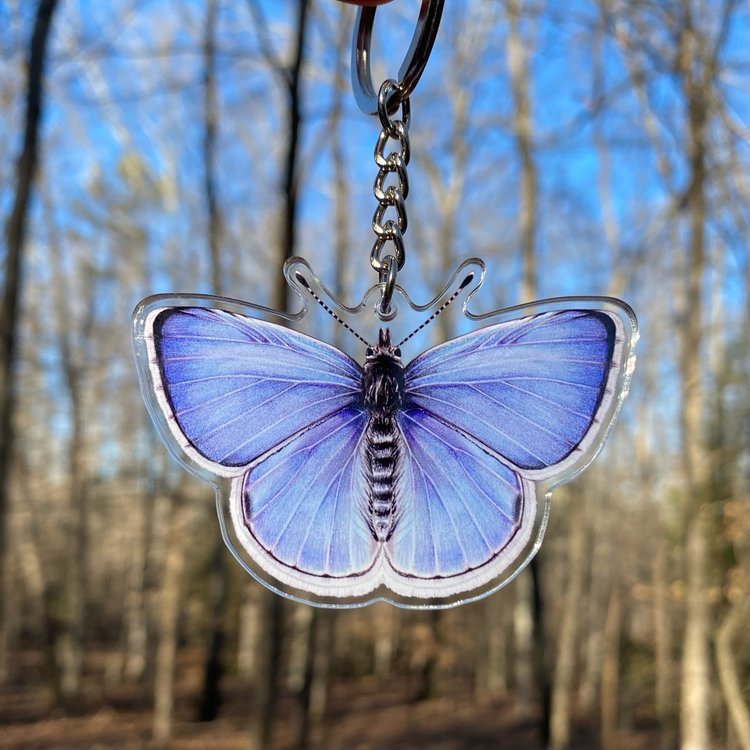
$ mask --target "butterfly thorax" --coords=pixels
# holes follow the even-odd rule
[[[384,417],[389,415],[393,416],[402,403],[405,379],[400,350],[391,344],[390,331],[381,329],[378,345],[368,347],[363,372],[362,382],[364,403],[366,410],[372,415]]]
[[[396,511],[395,488],[400,469],[401,455],[396,414],[402,403],[405,379],[400,350],[391,344],[390,333],[388,329],[380,331],[378,346],[368,347],[362,380],[364,406],[370,416],[365,433],[365,471],[368,488],[368,523],[374,537],[380,541],[388,541],[395,527]]]

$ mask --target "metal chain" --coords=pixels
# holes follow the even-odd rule
[[[388,79],[381,85],[378,95],[378,114],[382,128],[374,150],[374,160],[379,169],[373,185],[373,193],[378,202],[373,218],[372,226],[376,237],[370,256],[371,265],[378,273],[383,289],[379,308],[381,313],[387,313],[395,287],[397,273],[403,268],[405,261],[405,251],[403,238],[408,226],[405,202],[410,190],[406,168],[410,159],[409,127],[410,119],[409,98],[402,98],[402,91],[396,81]],[[398,143],[398,150],[386,153],[386,148],[390,139]],[[395,217],[385,218],[390,208],[394,210]],[[394,175],[396,181],[385,186],[390,175]],[[392,118],[389,111],[395,112]],[[396,119],[400,110],[400,119]]]

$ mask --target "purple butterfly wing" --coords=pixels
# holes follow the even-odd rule
[[[439,345],[417,357],[406,369],[407,404],[425,411],[470,436],[529,476],[539,479],[559,474],[593,442],[600,430],[599,414],[606,412],[612,397],[610,378],[619,370],[623,347],[622,337],[618,336],[619,316],[600,310],[569,310],[541,314],[491,326]]]
[[[399,424],[403,438],[401,470],[394,530],[388,544],[388,557],[392,570],[387,584],[396,592],[409,596],[445,596],[471,589],[493,579],[516,559],[529,540],[536,510],[536,499],[533,486],[514,471],[464,435],[422,410],[407,407],[400,415]]]
[[[254,460],[304,429],[352,405],[359,397],[361,370],[352,359],[332,347],[302,334],[262,321],[221,310],[196,307],[171,307],[154,310],[145,325],[151,375],[160,406],[180,447],[197,463],[215,474],[234,477]]]
[[[362,444],[367,416],[361,408],[347,408],[311,427],[256,464],[240,479],[235,480],[232,492],[236,500],[235,527],[243,529],[243,543],[258,561],[278,580],[323,595],[353,593],[355,585],[364,592],[374,587],[365,574],[373,567],[378,550],[367,521],[367,499]]]

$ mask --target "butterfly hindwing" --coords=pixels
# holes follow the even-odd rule
[[[580,454],[599,437],[601,422],[599,415],[607,412],[612,399],[611,383],[619,371],[625,343],[617,328],[622,326],[618,316],[601,310],[568,310],[541,314],[490,326],[439,345],[418,356],[406,369],[406,398],[409,406],[425,410],[472,437],[529,476],[540,479],[558,475],[577,461]]]
[[[392,589],[407,595],[431,596],[468,590],[494,578],[515,559],[528,541],[535,516],[536,500],[533,486],[514,471],[467,437],[426,412],[412,408],[403,410],[399,420],[404,442],[400,477],[397,493],[397,511],[395,529],[388,544],[388,558],[395,574],[389,584]]]
[[[192,460],[220,477],[237,475],[254,460],[304,429],[352,404],[358,397],[361,377],[359,366],[345,354],[315,339],[273,324],[221,310],[196,307],[170,307],[155,310],[147,319],[145,334],[148,346],[151,375],[161,409],[175,438]]]
[[[303,432],[251,468],[233,487],[236,527],[239,522],[244,530],[243,539],[261,564],[278,579],[320,594],[330,592],[337,580],[362,577],[373,564],[378,550],[367,521],[365,477],[362,444],[367,416],[361,408],[347,408]]]

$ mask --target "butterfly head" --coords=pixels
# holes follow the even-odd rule
[[[378,343],[367,347],[362,379],[364,403],[368,411],[378,416],[392,415],[402,402],[405,380],[400,348],[393,346],[389,329],[380,329]]]
[[[377,345],[368,345],[366,352],[366,362],[371,363],[380,360],[388,359],[395,360],[400,363],[401,361],[401,351],[399,347],[394,347],[392,343],[390,329],[384,329],[380,328],[379,336]]]

